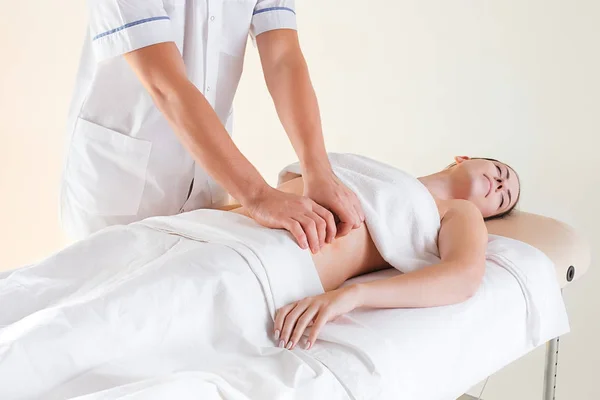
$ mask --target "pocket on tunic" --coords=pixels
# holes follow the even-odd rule
[[[145,186],[147,169],[152,146],[151,142],[131,137],[80,118],[77,120],[69,151],[65,180],[67,195],[70,201],[91,214],[108,216],[137,215]]]

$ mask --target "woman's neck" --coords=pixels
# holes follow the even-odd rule
[[[444,170],[433,174],[418,178],[420,182],[424,185],[435,198],[442,200],[448,200],[454,198],[453,195],[452,181],[450,178],[450,170]]]

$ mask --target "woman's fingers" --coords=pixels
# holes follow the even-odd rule
[[[299,342],[304,332],[311,322],[312,322],[318,311],[318,306],[314,303],[307,308],[297,321],[293,332],[290,339],[291,345],[290,349],[293,349]]]
[[[329,311],[327,308],[322,308],[319,312],[315,320],[310,332],[307,343],[306,348],[307,350],[311,348],[314,344],[320,332],[324,325],[328,322],[330,318]]]
[[[282,330],[284,325],[285,319],[291,310],[293,310],[297,303],[292,303],[280,308],[276,313],[274,323],[274,337],[276,341],[280,340]]]
[[[279,347],[284,347],[290,349],[292,344],[290,340],[291,335],[296,325],[298,320],[308,307],[310,302],[306,301],[302,301],[297,303],[296,303],[295,307],[285,316],[283,326],[281,332],[279,343],[278,342]]]
[[[276,314],[275,329],[275,337],[278,342],[278,346],[284,348],[291,350],[299,343],[306,329],[311,326],[311,331],[306,342],[305,349],[310,349],[314,344],[324,325],[336,317],[336,313],[332,311],[331,307],[322,303],[305,299],[305,301],[294,303],[281,308]]]
[[[275,340],[278,341],[278,347],[292,349],[299,343],[302,336],[307,327],[312,327],[306,344],[305,349],[310,349],[314,344],[323,326],[332,319],[332,316],[329,307],[325,306],[319,307],[317,303],[303,302],[297,302],[283,307],[277,312],[275,320]]]

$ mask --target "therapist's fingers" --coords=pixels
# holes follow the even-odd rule
[[[345,236],[351,231],[352,231],[354,224],[345,222],[339,222],[337,228],[337,233],[336,238],[344,237]]]
[[[313,320],[317,313],[319,308],[316,304],[311,304],[313,305],[309,306],[296,322],[295,327],[291,336],[290,341],[292,344],[290,349],[293,349],[299,342],[304,332],[309,325]]]
[[[358,197],[353,191],[350,195],[353,206],[359,219],[358,225],[354,227],[357,228],[365,221],[365,215],[360,201]]]
[[[350,230],[360,228],[361,220],[360,215],[352,199],[353,194],[348,194],[345,201],[344,206],[339,216],[340,220],[350,226]]]
[[[364,213],[361,208],[360,203],[355,203],[354,206],[355,209],[359,218],[359,222],[354,226],[354,230],[355,229],[359,228],[364,221],[365,219]]]
[[[294,237],[301,248],[305,249],[309,247],[308,240],[302,225],[297,221],[290,218],[290,219],[286,221],[282,226],[291,233]]]
[[[342,203],[335,206],[334,212],[336,213],[340,221],[338,225],[336,238],[339,238],[345,236],[353,229],[360,226],[360,219],[359,215],[354,206],[352,202],[346,197]]]
[[[319,251],[325,244],[327,232],[327,224],[326,220],[314,211],[309,214],[309,218],[313,219],[315,221],[317,233],[319,241]]]
[[[315,203],[313,207],[313,211],[319,215],[325,222],[325,243],[331,243],[334,238],[335,238],[337,230],[335,220],[333,213],[317,203]]]
[[[309,246],[314,255],[320,250],[319,237],[317,229],[317,224],[315,220],[306,215],[295,218],[300,223],[308,241]]]

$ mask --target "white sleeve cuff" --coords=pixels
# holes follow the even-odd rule
[[[265,32],[278,29],[290,29],[297,30],[296,13],[291,9],[280,7],[272,7],[274,8],[254,11],[256,12],[252,19],[251,35],[255,37]]]
[[[136,50],[154,44],[172,41],[176,42],[176,37],[170,18],[165,16],[163,17],[155,17],[138,20],[99,34],[92,38],[93,48],[96,60],[98,62]]]

